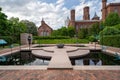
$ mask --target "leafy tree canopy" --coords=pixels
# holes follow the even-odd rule
[[[120,15],[119,17],[118,13],[110,13],[105,20],[105,24],[104,22],[105,26],[113,26],[119,24],[120,24]]]
[[[102,31],[100,33],[101,37],[103,35],[115,35],[120,34],[120,30],[119,30],[114,27],[107,27]]]
[[[62,28],[55,30],[52,32],[52,36],[65,36],[74,37],[75,33],[75,31],[74,27],[69,27],[65,28],[67,27],[62,27]]]
[[[34,35],[37,35],[37,28],[34,22],[33,22],[26,20],[22,20],[21,23],[25,24],[26,28],[27,28],[26,31],[28,33],[30,33]]]
[[[7,24],[7,16],[2,12],[2,8],[0,6],[0,35],[2,36],[6,34]]]

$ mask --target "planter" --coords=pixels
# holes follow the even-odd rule
[[[64,44],[57,44],[58,49],[59,48],[63,48],[64,46]]]

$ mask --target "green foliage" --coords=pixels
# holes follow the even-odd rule
[[[113,26],[114,27],[120,31],[120,24]]]
[[[96,42],[97,40],[95,36],[89,36],[89,41],[92,42]]]
[[[55,30],[52,32],[52,36],[65,36],[74,37],[75,33],[75,31],[74,27],[70,27],[66,28],[67,27],[63,27],[57,30]]]
[[[119,13],[110,13],[105,20],[105,24],[104,22],[105,26],[113,26],[119,24],[120,24],[120,18],[118,14]]]
[[[20,34],[26,31],[26,26],[25,25],[19,21],[19,18],[14,18],[14,17],[12,17],[8,20],[8,27],[9,27],[9,31],[8,31],[10,33],[9,36],[12,36],[14,38],[13,43],[15,43],[18,42],[20,40]],[[7,30],[8,30],[8,29]],[[8,35],[8,34],[7,34]]]
[[[63,27],[60,29],[57,30],[59,31],[61,36],[67,36],[68,35],[67,28],[65,27]]]
[[[120,47],[120,35],[109,35],[105,36],[102,36],[100,39],[100,44],[108,46],[116,47]]]
[[[82,43],[88,43],[89,41],[85,39],[40,39],[42,40],[37,40],[37,43],[40,44],[57,44],[61,43],[65,44],[69,44]]]
[[[89,35],[98,35],[101,29],[100,30],[99,23],[95,23],[95,25],[94,23],[90,29],[89,27]]]
[[[105,35],[113,35],[120,34],[120,30],[116,29],[118,28],[112,27],[108,27],[104,28],[104,30],[100,32],[100,36]]]
[[[52,36],[67,36],[68,35],[67,28],[65,27],[63,27],[57,30],[55,30],[52,32]]]
[[[25,24],[24,21],[20,21],[19,18],[15,18],[13,17],[8,20],[6,15],[3,13],[2,12],[2,8],[0,8],[0,36],[12,36],[13,40],[11,41],[14,43],[19,42],[20,38],[20,33],[24,33],[30,31],[30,33],[34,34],[32,35],[37,35],[37,29],[34,23],[33,22],[29,22],[28,20],[28,24],[30,25],[28,25]],[[30,26],[30,28],[28,28],[32,30],[28,30],[27,31],[28,27],[28,26]]]
[[[90,28],[81,28],[78,32],[78,37],[81,39],[88,38],[92,38],[89,40],[94,41],[96,40],[92,39],[94,40],[90,40],[95,36],[92,37],[92,35],[99,35],[99,32],[103,29],[100,28],[99,23],[97,23],[93,24]]]
[[[0,35],[5,35],[7,31],[5,30],[8,29],[7,26],[7,16],[3,13],[2,12],[2,8],[0,8]]]
[[[75,33],[75,31],[74,27],[69,27],[67,28],[68,36],[73,37],[74,37]]]
[[[88,29],[86,28],[81,28],[80,30],[79,28],[78,34],[78,38],[83,39],[87,37],[88,35]]]
[[[26,27],[26,33],[30,33],[34,35],[35,37],[37,34],[37,28],[35,24],[35,23],[32,22],[27,20],[22,20],[21,23],[23,23]]]
[[[33,39],[35,40],[48,39],[69,39],[71,37],[65,36],[34,36]]]
[[[51,36],[59,36],[59,31],[57,30],[53,30]]]

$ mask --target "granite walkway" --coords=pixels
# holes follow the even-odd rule
[[[65,50],[63,49],[55,49],[51,60],[50,61],[48,67],[48,69],[72,69],[72,65],[68,56]]]

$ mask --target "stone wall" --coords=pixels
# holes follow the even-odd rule
[[[25,33],[21,33],[20,37],[21,41],[22,46],[23,45],[25,45],[29,44],[28,40],[28,36],[31,36],[31,45],[32,43],[32,34]]]

